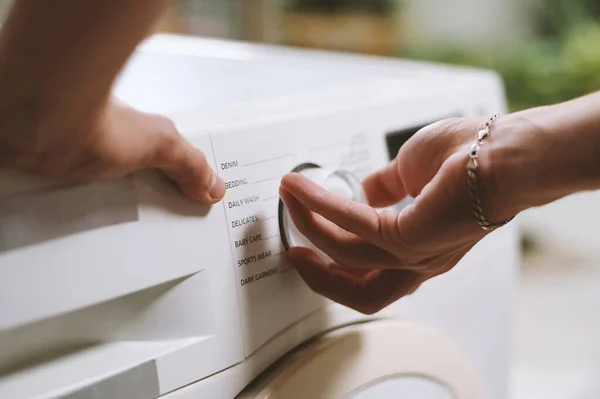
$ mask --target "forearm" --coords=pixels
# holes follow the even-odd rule
[[[560,104],[532,109],[512,114],[499,119],[492,128],[494,140],[488,154],[488,159],[482,159],[483,167],[489,174],[488,192],[493,209],[500,210],[496,215],[501,219],[528,208],[543,205],[574,193],[582,191],[600,189],[600,92]]]
[[[31,0],[17,0],[0,32],[0,109],[4,115],[26,108],[27,112],[48,114],[56,117],[67,113],[73,117],[90,112],[108,97],[113,81],[136,46],[149,32],[158,18],[168,5],[168,0],[79,1],[75,0],[45,1]]]
[[[558,181],[566,195],[580,191],[600,189],[600,91],[595,93],[560,104],[550,108],[538,122],[540,127],[546,131],[551,132],[558,138],[555,146],[556,150],[552,159],[563,167],[557,171],[559,177]],[[555,170],[548,169],[548,173]]]

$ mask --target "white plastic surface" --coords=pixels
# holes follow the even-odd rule
[[[425,376],[400,376],[376,381],[372,384],[365,387],[356,393],[350,395],[345,399],[387,399],[408,398],[431,399],[457,399],[448,388],[429,377]]]
[[[418,323],[399,321],[375,321],[341,329],[318,338],[305,347],[287,355],[278,367],[265,373],[240,395],[238,399],[286,399],[323,398],[340,399],[350,397],[379,381],[400,377],[420,376],[436,381],[452,395],[451,399],[483,399],[485,394],[480,378],[468,360],[456,345],[445,336]],[[406,392],[408,398],[428,399],[419,396],[418,384],[415,390]],[[396,392],[396,397],[400,397],[401,392]]]

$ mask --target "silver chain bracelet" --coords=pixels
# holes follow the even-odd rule
[[[510,222],[513,218],[504,221],[496,224],[491,223],[484,217],[484,211],[479,198],[479,192],[477,186],[477,173],[476,175],[478,164],[477,160],[479,150],[484,141],[490,134],[490,129],[492,122],[502,115],[500,114],[496,114],[487,120],[482,129],[477,132],[476,139],[469,152],[469,160],[467,164],[468,188],[472,211],[479,226],[484,230],[491,231],[503,226]]]

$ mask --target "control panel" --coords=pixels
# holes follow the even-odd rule
[[[240,304],[247,356],[289,325],[326,304],[326,300],[311,292],[296,273],[292,273],[283,256],[288,246],[300,245],[314,248],[311,243],[297,231],[279,197],[280,179],[289,172],[295,171],[306,175],[325,188],[352,199],[364,200],[360,181],[373,169],[371,161],[371,144],[365,131],[340,118],[339,120],[299,121],[293,124],[286,124],[287,131],[281,132],[277,125],[263,125],[241,135],[234,129],[210,132],[218,172],[226,183],[226,194],[223,200]]]

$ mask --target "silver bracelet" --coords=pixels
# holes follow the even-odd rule
[[[469,152],[469,160],[467,163],[468,189],[472,211],[479,226],[484,230],[491,231],[503,226],[510,222],[513,218],[504,221],[496,224],[489,222],[484,215],[484,211],[479,198],[479,192],[477,186],[477,173],[476,175],[478,164],[477,160],[479,150],[484,141],[490,134],[490,127],[493,121],[497,119],[502,114],[496,114],[487,120],[482,129],[477,132],[476,139]]]

